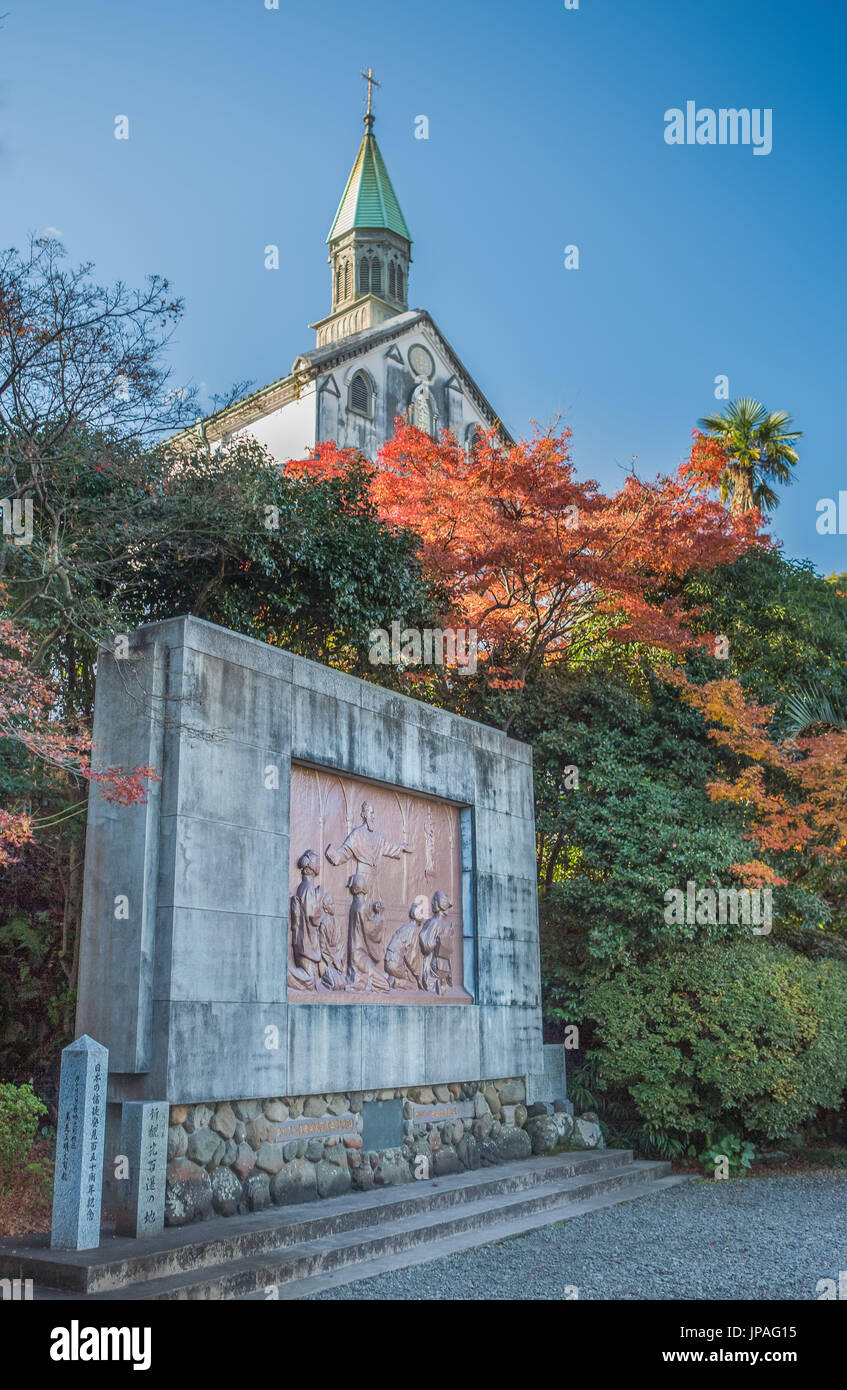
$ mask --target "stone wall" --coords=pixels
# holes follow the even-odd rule
[[[604,1142],[595,1116],[573,1119],[562,1102],[527,1104],[524,1077],[429,1086],[174,1106],[170,1112],[165,1222],[176,1226],[215,1216],[227,1216],[448,1175],[567,1148],[598,1148]],[[402,1102],[402,1143],[393,1148],[364,1149],[364,1110],[375,1102]],[[457,1106],[473,1112],[460,1117],[422,1119],[419,1107]],[[286,1121],[313,1119],[315,1134],[284,1140]],[[319,1136],[320,1127],[340,1120],[342,1131]]]

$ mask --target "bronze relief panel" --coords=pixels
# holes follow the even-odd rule
[[[295,764],[291,768],[291,788],[288,977],[289,999],[305,1002],[472,1002],[463,985],[460,806],[398,788],[369,783],[345,775]]]

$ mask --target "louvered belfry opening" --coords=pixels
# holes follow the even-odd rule
[[[369,415],[371,394],[369,384],[364,374],[360,372],[355,375],[351,383],[350,396],[350,407],[355,411],[363,415]]]

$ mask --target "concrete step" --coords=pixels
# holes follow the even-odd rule
[[[686,1176],[669,1176],[638,1182],[590,1199],[572,1200],[563,1206],[550,1208],[519,1220],[508,1219],[482,1229],[472,1230],[390,1255],[368,1260],[324,1274],[278,1286],[271,1296],[266,1289],[240,1296],[241,1301],[263,1301],[272,1296],[280,1301],[304,1300],[311,1296],[397,1270],[429,1262],[488,1244],[519,1238],[534,1230],[553,1225],[608,1207],[625,1203],[689,1181]]]
[[[106,1234],[97,1251],[63,1252],[6,1247],[0,1251],[0,1276],[34,1279],[36,1298],[87,1296],[95,1300],[204,1300],[278,1297],[289,1301],[379,1273],[510,1237],[654,1191],[682,1180],[669,1177],[669,1163],[634,1161],[630,1150],[569,1152],[436,1179],[233,1218],[169,1229],[162,1235],[141,1242]]]
[[[302,1297],[320,1280],[341,1274],[345,1282],[363,1277],[363,1269],[383,1268],[387,1259],[416,1263],[551,1224],[603,1204],[607,1205],[655,1190],[655,1184],[668,1176],[668,1163],[632,1162],[602,1170],[531,1184],[522,1190],[490,1194],[436,1209],[417,1207],[413,1214],[387,1219],[384,1211],[380,1222],[310,1239],[309,1243],[283,1245],[275,1251],[153,1280],[123,1286],[91,1295],[96,1301],[240,1299],[254,1295],[287,1299]]]
[[[197,1270],[204,1270],[323,1238],[420,1214],[425,1218],[434,1212],[583,1175],[610,1173],[633,1162],[630,1150],[581,1151],[510,1163],[413,1184],[408,1184],[267,1211],[243,1217],[220,1218],[182,1228],[168,1228],[162,1235],[140,1241],[105,1233],[97,1250],[78,1252],[51,1251],[45,1236],[40,1248],[8,1245],[0,1248],[0,1277],[32,1278],[37,1285],[90,1295]]]

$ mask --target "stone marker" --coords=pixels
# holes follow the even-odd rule
[[[88,1035],[83,1035],[62,1051],[51,1241],[51,1249],[84,1250],[98,1248],[100,1241],[100,1229],[108,1050]]]
[[[124,1102],[120,1139],[120,1152],[129,1162],[129,1177],[119,1180],[116,1229],[119,1234],[137,1237],[144,1237],[162,1233],[164,1229],[165,1181],[169,1116],[169,1103],[161,1102]]]
[[[568,1113],[573,1114],[573,1104],[567,1098],[566,1069],[566,1058],[565,1049],[562,1044],[544,1044],[543,1049],[544,1072],[537,1074],[528,1074],[526,1078],[526,1102],[530,1104],[541,1102],[547,1105],[549,1111],[556,1100],[565,1104]]]

